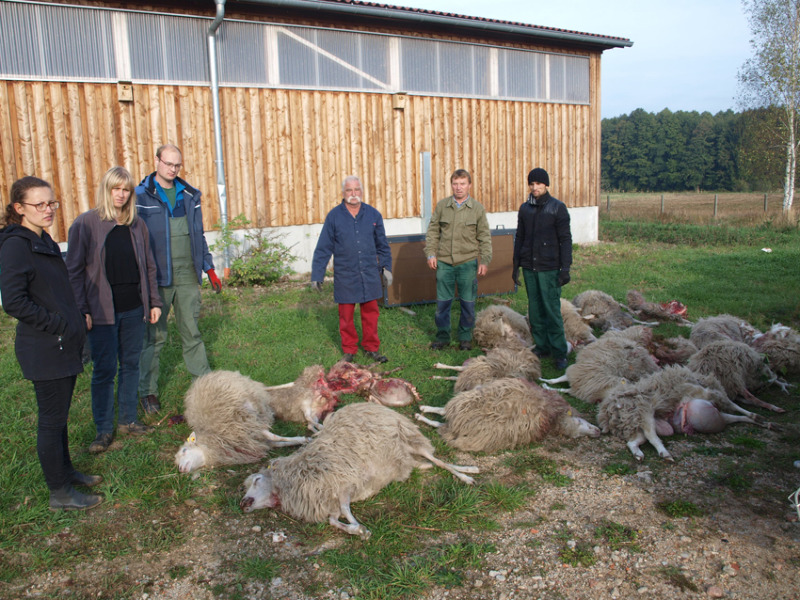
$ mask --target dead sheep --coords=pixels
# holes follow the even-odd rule
[[[691,328],[690,339],[699,350],[712,342],[726,340],[741,342],[749,345],[760,332],[746,321],[738,317],[727,314],[723,314],[699,319]]]
[[[800,335],[795,330],[780,324],[775,324],[766,332],[756,336],[750,345],[759,352],[765,354],[769,360],[770,367],[774,372],[792,376],[800,375]]]
[[[510,308],[502,305],[493,305],[478,312],[473,333],[473,339],[477,345],[485,349],[490,349],[500,346],[518,349],[533,347],[533,342],[529,326],[524,316]]]
[[[536,442],[548,435],[561,435],[566,437],[599,436],[600,430],[580,417],[559,393],[544,389],[535,383],[517,378],[503,378],[455,395],[444,407],[420,406],[422,413],[432,413],[444,416],[445,423],[433,421],[417,413],[414,418],[437,428],[443,439],[452,447],[466,451],[481,451],[490,453]]]
[[[622,306],[607,293],[597,290],[587,290],[577,295],[572,301],[580,313],[589,319],[590,326],[599,328],[604,331],[611,329],[624,329],[636,323],[633,318],[622,310]]]
[[[729,340],[722,340],[708,343],[689,359],[688,367],[696,372],[715,375],[722,385],[731,401],[741,396],[743,402],[781,413],[786,411],[772,404],[764,402],[751,393],[770,383],[785,385],[769,367],[763,355],[745,343]]]
[[[634,383],[615,387],[601,403],[598,410],[598,421],[604,433],[611,433],[623,439],[634,456],[640,461],[644,456],[640,447],[647,440],[656,448],[661,459],[673,460],[664,446],[659,436],[668,436],[677,433],[718,433],[731,423],[744,422],[768,427],[761,417],[742,408],[728,399],[724,389],[714,375],[698,373],[684,366],[674,365],[647,376]],[[728,412],[736,412],[741,414],[733,415]]]
[[[691,322],[686,319],[687,311],[686,306],[675,300],[663,303],[655,303],[645,301],[644,297],[638,290],[629,290],[626,295],[627,307],[638,316],[642,318],[653,319],[664,322],[674,322],[683,326],[691,326]]]
[[[312,365],[304,369],[295,381],[291,383],[267,388],[270,398],[269,402],[276,418],[280,420],[307,423],[310,429],[316,431],[324,418],[333,411],[338,401],[338,394],[331,390],[326,379],[325,369],[320,365]]]
[[[478,473],[477,467],[452,465],[434,457],[432,444],[411,420],[389,408],[371,403],[355,403],[340,408],[324,421],[322,430],[305,446],[290,456],[273,459],[268,467],[244,480],[246,492],[240,503],[242,510],[248,512],[262,508],[279,508],[293,518],[312,523],[327,522],[346,533],[368,538],[371,533],[352,516],[350,504],[373,496],[389,483],[407,479],[414,467],[428,467],[435,465],[445,469],[467,484],[475,483],[466,473]],[[343,516],[347,523],[339,521]]]
[[[589,323],[590,319],[581,315],[576,307],[568,300],[561,298],[561,312],[566,340],[576,350],[580,347],[593,342],[597,339],[593,332]]]
[[[549,384],[569,382],[571,388],[558,391],[570,394],[586,402],[595,403],[601,402],[609,391],[619,383],[636,381],[647,375],[656,372],[659,368],[655,360],[642,345],[624,337],[614,336],[608,337],[604,336],[597,341],[587,346],[578,355],[575,363],[569,366],[563,376],[553,379],[542,379],[542,381]]]
[[[603,335],[604,338],[617,336],[626,338],[634,341],[645,347],[661,366],[673,364],[685,364],[692,355],[697,351],[697,347],[688,339],[681,336],[666,338],[658,335],[649,327],[641,325],[635,325],[622,330],[610,330]]]
[[[466,391],[494,380],[509,377],[517,377],[533,381],[541,377],[541,366],[539,358],[528,349],[515,350],[507,348],[500,347],[489,350],[486,354],[468,359],[462,366],[453,366],[437,363],[433,366],[438,369],[449,369],[459,371],[459,375],[455,377],[431,377],[435,379],[447,379],[455,381],[454,392]]]
[[[185,399],[185,419],[194,430],[175,455],[175,462],[181,473],[187,473],[205,467],[256,462],[264,457],[272,447],[304,444],[308,439],[304,437],[283,437],[273,434],[270,430],[274,421],[274,413],[270,403],[270,393],[265,386],[238,372],[221,370],[211,372],[196,379],[187,392]]]

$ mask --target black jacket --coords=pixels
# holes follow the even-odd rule
[[[520,266],[533,271],[569,270],[572,262],[572,242],[569,213],[564,203],[553,197],[548,192],[533,203],[532,195],[520,208],[514,246],[514,267]]]
[[[18,319],[15,347],[17,358],[25,378],[34,381],[51,380],[76,375],[83,370],[81,355],[86,338],[85,321],[76,304],[65,265],[59,247],[45,231],[40,238],[32,231],[20,225],[12,224],[0,231],[0,291],[3,308],[9,315]]]

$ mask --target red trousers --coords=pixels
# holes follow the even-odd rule
[[[377,299],[364,303],[360,303],[361,311],[362,346],[365,351],[378,351],[380,346],[377,327],[378,323],[379,309]],[[356,354],[358,349],[358,334],[354,323],[355,304],[338,304],[340,334],[342,342],[342,351],[345,353]]]

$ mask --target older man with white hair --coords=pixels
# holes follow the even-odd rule
[[[392,283],[392,256],[386,236],[382,216],[376,208],[362,202],[363,190],[359,178],[351,175],[342,182],[342,202],[331,210],[326,217],[314,254],[312,263],[311,282],[315,289],[320,291],[329,259],[333,256],[334,288],[334,299],[338,305],[340,334],[344,361],[352,362],[358,350],[358,335],[354,321],[355,305],[360,304],[362,332],[361,346],[366,356],[375,362],[387,362],[387,357],[379,353],[378,321],[379,309],[377,299],[382,297],[382,280],[388,288]]]

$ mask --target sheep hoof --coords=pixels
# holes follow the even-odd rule
[[[358,529],[357,533],[362,539],[367,540],[370,538],[372,534],[371,531],[366,528],[362,525],[360,525]]]

